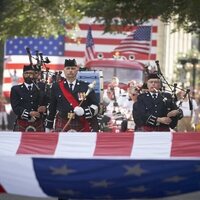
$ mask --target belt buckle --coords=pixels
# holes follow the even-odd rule
[[[26,127],[25,131],[28,132],[36,132],[36,128],[34,126],[28,125],[30,126]]]
[[[75,114],[73,112],[69,112],[67,116],[68,119],[75,119]]]

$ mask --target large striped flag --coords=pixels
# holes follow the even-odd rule
[[[90,60],[93,60],[95,57],[94,42],[92,34],[91,26],[90,25],[88,31],[86,41],[85,58],[85,63]]]
[[[0,191],[13,194],[36,197],[63,197],[63,199],[150,199],[174,196],[200,191],[200,135],[197,133],[177,133],[163,132],[153,133],[154,132],[123,133],[38,133],[5,132],[0,134]]]
[[[58,38],[52,38],[46,39],[41,37],[39,38],[28,37],[20,38],[13,38],[6,41],[5,48],[5,54],[3,87],[3,91],[6,96],[9,96],[11,85],[12,80],[10,76],[10,72],[13,74],[15,68],[17,70],[17,74],[22,82],[22,73],[23,65],[29,63],[29,59],[25,50],[27,46],[29,47],[33,56],[35,56],[35,51],[38,50],[42,52],[45,58],[47,56],[51,62],[48,66],[51,71],[58,70],[62,70],[65,58],[70,59],[75,58],[78,64],[84,65],[85,59],[85,54],[88,32],[88,27],[91,26],[93,41],[95,45],[95,53],[103,53],[104,58],[113,58],[114,49],[119,46],[121,41],[125,39],[127,35],[130,31],[130,29],[134,30],[138,27],[133,26],[126,29],[121,28],[122,32],[113,34],[109,33],[104,33],[104,26],[101,24],[90,24],[87,22],[91,22],[91,19],[85,18],[79,23],[79,29],[74,30],[68,29],[68,32],[72,32],[73,37],[71,38],[63,36],[59,36]],[[139,53],[135,55],[135,59],[142,62],[147,62],[156,60],[157,50],[156,52],[157,44],[157,32],[158,20],[151,20],[143,26],[152,27],[152,31],[150,43],[150,55]]]
[[[121,53],[126,53],[141,54],[145,54],[149,55],[150,54],[151,40],[151,26],[139,26],[134,30],[133,30],[131,34],[128,35],[125,39],[120,42],[120,45],[115,48],[114,51],[117,51]]]

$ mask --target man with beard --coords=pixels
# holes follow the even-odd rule
[[[34,66],[30,65],[25,65],[23,69],[23,77],[24,81],[22,84],[16,85],[11,88],[10,100],[13,111],[17,116],[14,126],[13,131],[30,132],[35,132],[33,131],[42,132],[44,131],[44,121],[42,115],[46,112],[45,93],[40,90],[34,83],[34,75],[35,73]]]

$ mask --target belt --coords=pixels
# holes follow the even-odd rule
[[[17,131],[33,132],[37,131],[39,132],[43,131],[41,132],[44,132],[44,125],[43,120],[39,119],[35,120],[37,121],[31,122],[30,122],[26,120],[21,119],[17,119],[16,122],[14,130]]]

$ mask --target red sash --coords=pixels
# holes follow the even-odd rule
[[[60,81],[59,84],[61,90],[64,96],[67,100],[67,101],[71,103],[73,108],[77,107],[75,106],[79,106],[79,105],[77,101],[74,97],[64,86],[64,81]],[[83,130],[87,132],[87,131],[90,132],[91,130],[88,122],[82,115],[80,118],[80,121],[82,125],[84,128]]]

